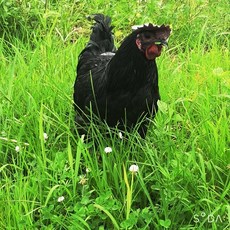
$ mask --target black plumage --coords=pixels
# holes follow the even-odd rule
[[[93,27],[89,42],[84,50],[80,53],[77,68],[77,75],[74,87],[74,104],[76,112],[76,124],[80,133],[85,133],[87,129],[87,125],[89,121],[90,110],[101,120],[106,122],[111,127],[118,126],[121,130],[133,128],[140,120],[142,122],[139,128],[139,132],[142,137],[145,137],[147,129],[147,118],[153,117],[157,111],[157,102],[160,98],[158,83],[158,73],[155,58],[159,56],[163,45],[165,45],[170,34],[170,30],[169,26],[153,26],[152,24],[144,25],[133,31],[130,35],[126,37],[117,51],[114,45],[111,23],[111,19],[107,16],[96,14],[93,18],[96,22]]]

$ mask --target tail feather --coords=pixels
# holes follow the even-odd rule
[[[114,40],[112,31],[113,27],[111,25],[111,18],[107,16],[105,16],[101,14],[94,14],[92,19],[96,21],[94,22],[96,22],[92,28],[92,32],[90,36],[90,40],[87,45],[84,51],[89,51],[94,54],[99,54],[107,52],[113,52],[115,51]]]

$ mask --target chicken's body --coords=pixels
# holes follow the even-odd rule
[[[154,31],[157,29],[152,26],[145,26],[133,32],[125,39],[118,50],[114,53],[115,50],[112,33],[111,34],[110,18],[102,15],[95,15],[94,19],[96,23],[93,28],[89,43],[79,56],[79,60],[77,68],[77,76],[74,87],[74,96],[75,108],[77,112],[76,121],[77,125],[84,126],[83,123],[87,124],[87,120],[86,116],[90,114],[89,109],[102,120],[107,122],[109,126],[114,127],[118,125],[120,129],[131,128],[135,126],[140,121],[144,122],[140,125],[139,132],[143,138],[146,133],[146,118],[154,116],[157,111],[157,102],[160,98],[158,86],[158,73],[154,55],[159,55],[161,50],[157,45],[146,45],[147,41],[140,36],[145,36],[146,31]],[[163,27],[166,32],[170,31],[169,27]],[[154,49],[157,49],[158,53],[156,54]]]

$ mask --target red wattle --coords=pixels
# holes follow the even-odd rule
[[[147,59],[150,60],[154,60],[155,58],[160,56],[161,54],[161,52],[162,46],[158,45],[154,45],[156,44],[150,46],[146,49],[145,54]]]

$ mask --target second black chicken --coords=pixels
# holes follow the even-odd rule
[[[117,127],[122,130],[131,130],[137,123],[141,122],[138,131],[143,138],[146,135],[149,118],[153,118],[157,111],[157,102],[160,98],[158,83],[158,73],[155,59],[160,56],[163,46],[166,45],[171,31],[169,26],[155,26],[150,24],[139,27],[126,37],[116,52],[114,42],[110,17],[99,14],[95,14],[93,18],[96,22],[92,29],[90,40],[79,56],[76,80],[74,86],[74,104],[76,112],[76,124],[80,134],[86,133],[90,118],[91,112],[111,127]]]

